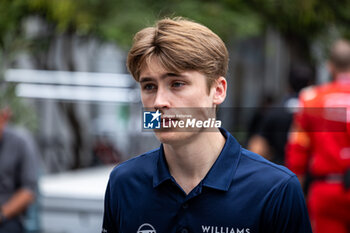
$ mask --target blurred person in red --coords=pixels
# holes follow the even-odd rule
[[[298,175],[301,184],[305,184],[307,173],[310,177],[310,183],[308,190],[308,205],[314,233],[350,233],[350,127],[349,123],[350,119],[350,42],[342,39],[335,42],[331,48],[328,66],[332,78],[332,82],[326,84],[305,89],[300,96],[301,110],[294,116],[293,128],[290,134],[288,143],[286,147],[286,164],[294,173]]]
[[[0,107],[0,233],[20,233],[24,232],[24,228],[22,222],[23,215],[28,206],[34,201],[37,188],[37,168],[38,164],[36,150],[34,143],[22,131],[7,124],[12,113],[8,107]]]

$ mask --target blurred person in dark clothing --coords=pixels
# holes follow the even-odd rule
[[[280,103],[270,108],[263,117],[255,135],[250,138],[247,148],[254,152],[262,155],[266,158],[275,163],[284,165],[285,155],[285,147],[287,140],[287,136],[292,122],[293,114],[299,104],[298,97],[301,90],[312,83],[314,79],[314,74],[313,69],[308,66],[299,64],[291,67],[288,78],[288,95],[284,97]]]
[[[8,126],[8,122],[12,113],[8,107],[1,107],[0,112],[0,233],[19,233],[24,232],[22,221],[23,214],[27,208],[35,199],[35,195],[37,188],[37,168],[38,164],[36,150],[34,143],[22,132],[18,129]]]
[[[249,140],[259,132],[259,128],[263,119],[266,114],[266,112],[274,103],[274,99],[272,95],[263,95],[262,100],[260,103],[258,108],[254,108],[254,111],[248,125],[248,133],[246,139],[247,137],[247,142],[249,142]]]
[[[119,151],[111,141],[108,137],[107,135],[99,135],[98,137],[97,135],[93,148],[93,153],[94,155],[92,165],[95,165],[94,166],[103,164],[104,165],[112,164],[116,164],[120,162],[121,160],[121,154]]]
[[[300,97],[300,104],[302,108],[294,117],[293,128],[290,134],[286,150],[286,164],[298,177],[302,186],[305,182],[306,175],[310,173],[311,179],[309,186],[307,200],[314,233],[350,233],[350,227],[350,117],[350,42],[345,40],[337,40],[331,49],[328,67],[333,80],[329,83],[309,88],[301,92]]]

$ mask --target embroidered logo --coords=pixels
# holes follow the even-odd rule
[[[147,223],[142,224],[139,228],[138,227],[137,233],[156,233],[156,231],[152,225]]]
[[[251,233],[250,230],[250,228],[240,228],[226,227],[210,226],[206,226],[202,225],[202,232],[205,233]]]

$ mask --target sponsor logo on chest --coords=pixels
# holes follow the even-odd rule
[[[156,231],[152,225],[148,223],[145,223],[143,224],[138,228],[137,233],[156,233]]]
[[[202,232],[205,233],[251,233],[249,228],[240,228],[228,227],[210,226],[206,226],[202,225]]]

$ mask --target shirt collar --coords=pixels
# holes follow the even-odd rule
[[[223,134],[226,139],[225,144],[218,158],[215,162],[202,182],[203,186],[225,191],[229,189],[233,176],[237,166],[241,150],[241,146],[227,130],[220,128],[221,133]],[[154,174],[153,183],[153,187],[156,187],[165,181],[173,179],[170,173],[165,159],[163,145],[161,145],[159,149],[159,153],[158,160]]]
[[[171,180],[172,178],[172,177],[169,171],[168,165],[167,165],[164,153],[163,144],[161,144],[159,150],[158,149],[159,156],[158,154],[158,159],[157,163],[155,167],[156,168],[154,173],[153,182],[153,187],[156,187],[167,180]]]

